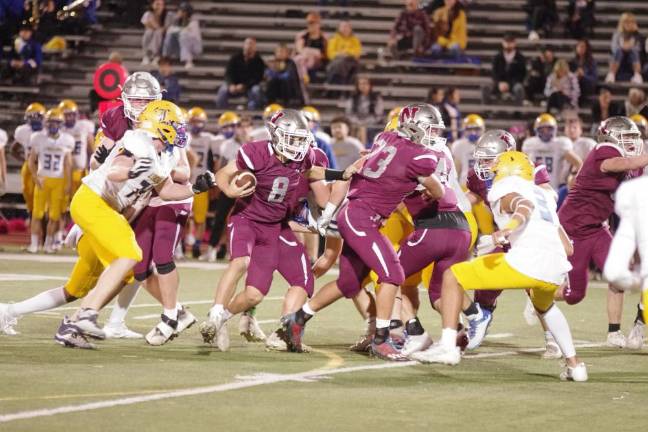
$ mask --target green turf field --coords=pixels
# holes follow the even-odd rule
[[[54,343],[52,336],[66,310],[26,317],[19,322],[19,337],[0,336],[0,431],[45,430],[49,431],[128,430],[165,432],[194,430],[273,431],[419,430],[423,427],[445,427],[447,431],[462,430],[500,431],[504,430],[617,431],[644,428],[648,403],[648,350],[638,352],[622,351],[593,345],[603,343],[607,327],[605,312],[605,290],[597,283],[580,306],[563,306],[578,344],[591,346],[578,351],[589,367],[589,383],[559,382],[560,362],[541,360],[538,351],[542,344],[542,331],[523,322],[524,295],[519,291],[503,294],[485,345],[455,367],[387,363],[347,351],[364,327],[351,302],[342,300],[309,322],[305,341],[315,349],[310,355],[266,352],[261,344],[246,344],[236,333],[237,318],[230,322],[232,351],[223,353],[203,345],[196,326],[166,346],[153,348],[140,341],[101,341],[98,351],[66,350]],[[38,262],[39,257],[25,256],[23,261],[0,254],[0,302],[15,301],[60,284],[71,268],[71,263]],[[181,267],[181,298],[201,320],[206,314],[221,267],[189,268]],[[129,315],[128,326],[145,334],[156,322],[160,310],[148,294],[140,293]],[[273,329],[286,285],[278,277],[268,299],[258,308],[257,317],[268,334]],[[423,292],[421,320],[434,337],[440,333],[439,320],[430,308]],[[637,294],[627,294],[623,331],[628,331],[634,316]],[[11,416],[21,412],[25,418]]]

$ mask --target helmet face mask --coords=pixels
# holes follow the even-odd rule
[[[42,114],[38,113],[30,113],[25,116],[25,119],[33,131],[39,131],[43,129],[43,120],[44,116]]]
[[[623,149],[625,156],[635,156],[640,155],[643,151],[643,140],[640,132],[628,131],[630,132],[622,132],[617,135],[617,139],[618,143]]]
[[[492,155],[482,154],[476,151],[474,154],[475,162],[474,166],[474,170],[478,178],[485,181],[491,180],[494,176],[492,171],[492,167],[497,156]]]
[[[556,128],[552,126],[541,126],[536,129],[536,133],[540,140],[544,142],[549,142],[554,139],[554,138],[556,134]]]
[[[429,104],[421,103],[409,105],[401,109],[398,120],[398,130],[413,142],[424,146],[428,148],[445,145],[446,140],[442,135],[445,126],[440,113],[437,108]]]
[[[121,99],[123,103],[125,116],[133,121],[137,120],[149,102],[163,99],[158,81],[150,74],[146,72],[136,72],[128,77],[122,89],[122,94]]]
[[[491,130],[484,133],[477,142],[473,155],[475,161],[474,170],[479,179],[486,181],[493,179],[494,175],[492,169],[495,159],[503,153],[515,150],[516,146],[515,141],[511,134],[503,130]]]
[[[635,156],[640,155],[643,151],[643,141],[641,132],[635,123],[629,118],[621,116],[609,118],[602,122],[599,128],[597,137],[599,143],[604,142],[610,143],[616,145],[622,152],[624,156]]]
[[[58,120],[47,120],[45,123],[47,131],[47,132],[50,136],[54,136],[58,134],[62,126],[62,122]]]
[[[267,127],[271,137],[272,146],[277,154],[289,160],[299,162],[303,160],[308,152],[312,144],[313,136],[308,127],[307,121],[301,113],[297,111],[289,109],[285,109],[276,113],[267,123]]]
[[[79,115],[75,112],[69,111],[71,112],[64,112],[64,116],[65,120],[64,123],[66,127],[70,128],[74,126],[77,120],[78,116]]]

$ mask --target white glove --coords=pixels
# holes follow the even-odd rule
[[[320,216],[317,221],[317,229],[321,236],[326,236],[327,227],[330,223],[337,208],[338,207],[330,202],[329,201],[326,205],[324,210]]]
[[[607,76],[606,74],[605,82],[608,83],[614,83],[615,81],[615,74],[611,72],[608,72]]]
[[[641,84],[643,83],[643,79],[640,73],[635,73],[631,79],[631,82],[635,84]]]
[[[80,239],[83,234],[83,232],[79,226],[75,224],[70,230],[67,235],[64,241],[64,246],[75,249]]]
[[[496,247],[494,243],[493,239],[491,235],[481,235],[478,239],[475,249],[477,256],[481,256],[492,252]]]

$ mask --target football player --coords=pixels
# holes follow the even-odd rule
[[[278,248],[282,226],[299,191],[298,186],[303,175],[312,180],[348,179],[355,170],[353,166],[345,171],[328,170],[314,165],[314,150],[310,148],[313,138],[305,119],[298,111],[285,109],[276,113],[268,123],[271,140],[245,143],[239,150],[236,159],[231,161],[217,173],[217,183],[222,192],[236,201],[228,226],[230,247],[230,264],[219,280],[214,303],[208,314],[208,320],[202,323],[200,329],[204,342],[214,344],[222,351],[229,350],[229,336],[227,332],[227,322],[233,315],[244,312],[262,301],[270,288],[274,271],[278,266],[279,257]],[[254,173],[257,181],[256,188],[249,185],[237,186],[235,180],[237,171],[248,170]],[[232,298],[237,282],[247,272],[245,289]]]
[[[455,165],[459,176],[459,181],[461,185],[466,185],[468,173],[475,163],[473,156],[475,145],[479,139],[485,132],[485,123],[483,118],[477,114],[469,114],[463,119],[462,126],[462,137],[454,142],[451,147]]]
[[[59,221],[63,212],[64,196],[70,193],[71,188],[72,152],[74,148],[74,138],[61,130],[64,122],[63,112],[57,108],[52,108],[45,115],[45,130],[32,134],[30,140],[29,168],[35,185],[34,194],[34,204],[31,225],[31,243],[27,250],[31,253],[38,253],[42,228],[42,221],[47,210],[48,220],[44,245],[44,251],[49,254],[54,252],[55,235],[59,227]]]
[[[270,120],[275,113],[283,109],[282,105],[275,103],[273,103],[266,106],[264,110],[262,115],[263,125],[256,128],[251,131],[250,136],[250,140],[252,141],[269,140],[270,138],[265,123]]]
[[[294,351],[301,351],[301,341],[306,323],[315,313],[343,297],[354,298],[362,289],[362,282],[372,269],[379,275],[380,288],[376,297],[376,328],[371,348],[374,355],[385,360],[401,360],[405,358],[391,340],[389,331],[390,321],[397,290],[404,280],[403,270],[392,244],[380,231],[381,224],[420,183],[426,188],[434,200],[443,196],[443,186],[434,175],[438,158],[424,145],[438,136],[437,117],[438,110],[427,104],[413,104],[401,109],[398,132],[390,132],[381,134],[386,143],[368,155],[361,172],[354,176],[351,182],[347,201],[339,211],[337,218],[338,228],[344,242],[340,260],[340,272],[338,280],[325,285],[298,311],[290,316],[286,326],[290,343],[289,348]]]
[[[500,154],[493,164],[493,186],[487,196],[498,226],[503,227],[491,235],[493,246],[508,246],[508,252],[490,253],[469,261],[453,265],[443,275],[441,312],[443,329],[440,342],[427,350],[412,354],[410,358],[425,363],[459,364],[461,357],[460,348],[456,345],[458,319],[464,300],[465,290],[509,289],[524,289],[529,290],[532,303],[547,325],[560,347],[566,361],[566,368],[561,374],[561,379],[577,381],[588,381],[586,365],[577,358],[569,326],[565,317],[554,303],[554,294],[565,280],[571,267],[567,258],[573,251],[572,244],[559,223],[554,198],[544,190],[534,184],[534,165],[524,153],[513,151]]]
[[[597,139],[598,144],[589,154],[575,179],[572,187],[558,213],[561,222],[574,244],[574,254],[569,258],[573,268],[569,274],[569,284],[558,293],[558,298],[564,300],[570,305],[579,303],[585,296],[588,285],[590,261],[594,263],[598,269],[603,269],[612,241],[612,236],[606,223],[614,211],[614,194],[623,180],[635,176],[648,165],[648,155],[643,154],[643,140],[640,132],[635,123],[628,118],[619,116],[604,120],[599,126]],[[622,348],[626,347],[626,337],[621,331],[621,323],[623,303],[623,292],[610,285],[607,298],[608,328],[607,345]]]

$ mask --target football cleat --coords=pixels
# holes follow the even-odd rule
[[[625,336],[620,330],[608,333],[607,338],[606,344],[608,347],[625,348],[627,343]]]
[[[93,344],[89,342],[85,336],[81,332],[79,328],[65,316],[54,337],[55,341],[65,347],[71,348],[92,349],[97,348]]]
[[[201,261],[207,261],[211,263],[216,262],[217,258],[217,251],[214,247],[210,246],[209,246],[207,251],[202,254],[198,259]]]
[[[122,322],[109,322],[103,327],[103,331],[107,339],[138,339],[143,337],[143,335],[137,332],[131,330],[126,326],[125,322],[121,321]]]
[[[179,334],[194,325],[197,321],[195,316],[185,307],[181,305],[181,309],[178,312],[177,320],[178,324],[177,326],[176,333]]]
[[[459,327],[456,339],[456,344],[460,349],[461,353],[463,354],[467,348],[469,342],[469,338],[465,328],[460,323],[460,329]]]
[[[247,311],[241,315],[239,322],[239,334],[248,342],[264,342],[266,339],[266,335],[260,327],[257,320],[251,312]]]
[[[163,314],[161,316],[161,322],[156,325],[145,337],[147,344],[155,346],[161,346],[173,339],[178,335],[177,331],[178,321],[170,318]]]
[[[352,345],[349,348],[350,351],[355,352],[368,353],[371,349],[371,344],[373,339],[373,335],[368,334],[364,334]]]
[[[383,360],[392,361],[407,361],[407,357],[403,355],[402,351],[396,347],[394,343],[391,338],[380,344],[375,344],[372,340],[370,351],[371,355],[372,355]]]
[[[421,335],[407,335],[401,352],[404,356],[408,356],[416,352],[425,350],[431,346],[433,342],[426,331]]]
[[[588,375],[585,363],[580,363],[574,367],[566,366],[564,370],[560,375],[560,379],[565,381],[584,382],[588,380]]]
[[[481,317],[477,317],[473,319],[468,319],[468,342],[467,349],[473,350],[479,347],[483,341],[486,335],[493,318],[493,315],[491,311],[487,309],[481,309]]]
[[[0,333],[11,336],[19,334],[14,328],[17,323],[17,317],[13,316],[9,311],[9,305],[0,303]]]
[[[39,250],[38,246],[35,246],[31,245],[24,249],[27,253],[33,254],[37,254],[39,251]]]
[[[303,350],[302,342],[305,326],[300,325],[296,322],[295,317],[296,319],[295,313],[287,315],[284,319],[284,326],[283,328],[286,334],[287,339],[286,339],[288,351],[301,353]]]
[[[84,308],[79,312],[76,320],[70,320],[70,322],[76,326],[81,334],[97,339],[105,339],[106,335],[102,328],[98,326],[97,322],[98,316],[98,312],[89,308]]]
[[[227,325],[227,321],[224,316],[224,312],[222,311],[212,316],[211,312],[208,316],[208,320],[204,322],[200,325],[200,332],[205,343],[216,346],[222,352],[229,350],[230,344],[229,335]]]
[[[414,353],[408,358],[424,363],[438,363],[450,365],[457,365],[461,360],[461,355],[460,348],[456,346],[452,347],[448,347],[440,344],[435,344],[426,350]]]
[[[542,355],[542,359],[550,360],[555,359],[560,359],[563,357],[562,352],[555,340],[551,337],[546,339],[545,344],[545,350]]]
[[[641,322],[637,321],[634,325],[627,337],[626,342],[626,348],[639,350],[643,347],[645,335],[645,324]],[[0,317],[0,323],[2,318]]]
[[[288,351],[287,335],[283,327],[274,331],[267,337],[265,341],[265,345],[266,349],[273,351]]]

